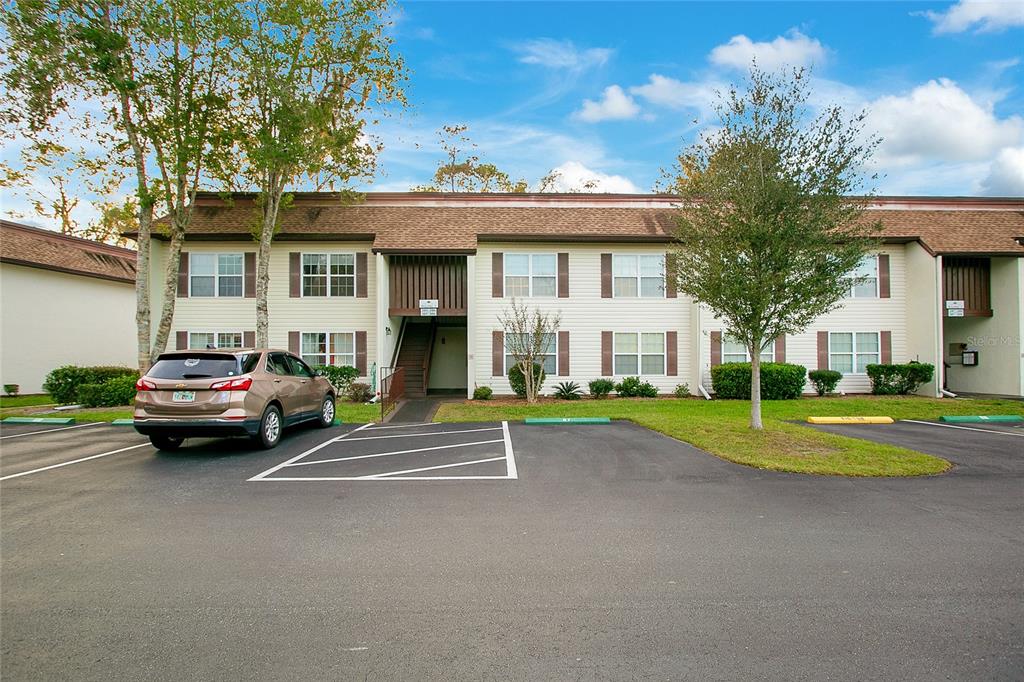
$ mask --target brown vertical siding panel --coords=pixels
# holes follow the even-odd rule
[[[557,371],[559,376],[568,376],[570,373],[570,344],[568,331],[559,331],[557,340],[558,346]]]
[[[243,331],[243,347],[248,348],[254,348],[256,344],[256,336],[255,331]]]
[[[829,335],[827,331],[819,331],[817,334],[817,369],[829,369]]]
[[[557,296],[560,298],[569,298],[569,253],[557,253]]]
[[[356,298],[368,298],[368,256],[366,252],[357,252],[355,265],[356,273]]]
[[[504,332],[496,330],[492,332],[492,376],[499,377],[504,375]]]
[[[298,356],[301,356],[301,336],[299,331],[288,331],[288,348],[290,352]]]
[[[710,363],[712,367],[722,364],[722,331],[712,331],[710,334]]]
[[[189,252],[181,252],[179,256],[179,266],[177,284],[177,297],[189,297]]]
[[[613,294],[612,271],[612,254],[608,253],[601,253],[601,298],[612,298]]]
[[[502,298],[504,294],[503,253],[495,251],[492,255],[492,298]]]
[[[880,331],[880,360],[881,364],[892,364],[892,338],[891,331]]]
[[[678,376],[678,335],[676,331],[668,331],[666,334],[666,374],[669,376]]]
[[[177,331],[175,335],[176,342],[175,345],[177,350],[188,350],[188,331]]]
[[[786,339],[784,334],[775,339],[774,346],[774,361],[778,363],[786,363]]]
[[[301,297],[301,253],[297,252],[289,252],[289,297]]]
[[[675,259],[670,252],[665,259],[665,275],[666,279],[665,284],[667,298],[677,298],[678,292],[676,285],[677,279],[675,275],[676,269]]]
[[[887,254],[878,254],[878,276],[879,298],[890,298],[890,256]]]
[[[360,376],[367,376],[367,331],[355,331],[355,358],[356,368]]]
[[[253,299],[256,295],[256,252],[244,252],[244,297]]]
[[[601,331],[601,358],[602,376],[611,377],[614,371],[613,362],[613,332],[609,331]]]

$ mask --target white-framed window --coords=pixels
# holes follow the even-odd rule
[[[613,290],[613,297],[618,298],[644,297],[663,298],[665,294],[665,258],[663,254],[647,255],[632,255],[614,254],[612,258]]]
[[[722,363],[746,362],[750,362],[751,358],[745,345],[729,335],[724,334],[722,338]],[[760,352],[761,363],[774,362],[774,348],[771,342],[767,347]]]
[[[355,253],[303,253],[301,257],[302,277],[302,297],[354,297],[356,293]]]
[[[194,297],[242,297],[244,293],[244,255],[240,253],[205,253],[189,252],[189,296]]]
[[[188,349],[225,348],[239,348],[243,347],[243,336],[242,332],[189,332],[188,337]]]
[[[613,370],[615,376],[665,376],[666,349],[665,334],[661,332],[615,332],[613,336],[613,353],[614,365]]]
[[[864,257],[858,266],[847,278],[850,287],[846,298],[879,298],[878,281],[878,258],[876,254]]]
[[[313,368],[321,365],[350,366],[355,367],[355,332],[302,332],[301,337],[300,357]]]
[[[541,362],[546,375],[553,376],[557,374],[557,333],[545,334],[545,342],[542,349]],[[505,376],[507,376],[509,371],[516,363],[516,359],[512,353],[512,349],[516,347],[512,342],[518,335],[505,333]],[[530,334],[526,334],[527,341]],[[526,345],[523,344],[520,348]]]
[[[871,364],[876,364],[880,362],[880,332],[829,332],[829,365],[830,369],[846,374],[866,374],[866,365]]]
[[[504,260],[505,295],[511,297],[554,297],[557,292],[557,255],[553,253],[521,254],[517,253],[505,253]]]

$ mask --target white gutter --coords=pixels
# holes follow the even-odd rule
[[[940,392],[942,396],[952,398],[958,398],[957,394],[954,393],[947,390],[943,389],[940,388]]]
[[[711,396],[705,388],[702,383],[698,383],[698,388],[700,392],[706,400],[712,400]]]

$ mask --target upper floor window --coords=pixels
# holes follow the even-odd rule
[[[847,279],[851,283],[847,298],[879,298],[878,283],[878,258],[874,254],[865,257]]]
[[[829,340],[829,365],[830,369],[846,374],[866,374],[866,365],[879,363],[880,353],[880,340],[878,332],[831,332]]]
[[[746,347],[743,343],[728,335],[724,335],[722,339],[722,363],[745,362],[750,362],[751,358]],[[774,362],[774,349],[770,343],[769,346],[761,351],[760,356],[761,363]]]
[[[656,297],[660,298],[665,296],[665,255],[621,255],[615,254],[613,258],[613,297]]]
[[[189,253],[190,297],[243,297],[244,258],[242,253]]]
[[[541,348],[542,352],[537,359],[542,366],[546,375],[553,376],[557,373],[557,335],[552,333],[544,335],[543,344]],[[516,359],[512,352],[515,349],[521,349],[526,347],[529,341],[530,335],[526,333],[523,343],[516,343],[523,337],[508,332],[505,336],[505,375],[517,363]]]
[[[505,292],[507,296],[518,297],[543,296],[556,296],[557,266],[557,258],[555,254],[518,254],[506,253],[504,259]]]
[[[351,332],[304,332],[301,336],[301,356],[305,362],[314,367],[323,365],[346,366],[355,366],[355,334]]]
[[[226,348],[241,348],[243,345],[243,336],[241,332],[189,332],[188,348],[193,349]]]
[[[623,333],[615,332],[614,337],[614,375],[619,376],[652,375],[665,375],[665,336],[663,332],[647,333],[627,332]]]
[[[355,253],[304,253],[302,257],[302,297],[355,297]]]

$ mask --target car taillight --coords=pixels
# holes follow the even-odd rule
[[[136,383],[135,387],[137,392],[141,392],[145,391],[156,390],[157,386],[153,382],[148,381],[144,378],[140,378]]]
[[[210,387],[212,390],[221,391],[246,391],[250,389],[252,385],[252,379],[249,377],[242,377],[235,379],[222,381],[213,383]]]

